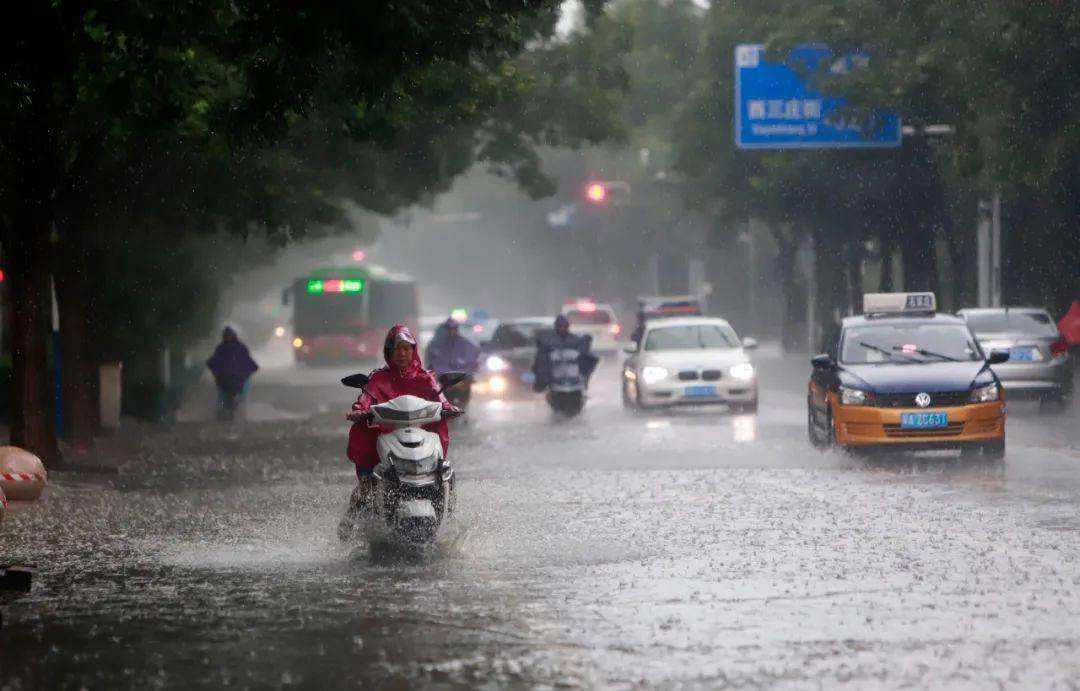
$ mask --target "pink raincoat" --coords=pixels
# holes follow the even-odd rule
[[[432,401],[440,401],[446,411],[452,406],[439,392],[440,387],[433,373],[423,368],[415,339],[406,326],[398,324],[391,329],[385,341],[384,354],[387,366],[373,371],[365,390],[353,406],[354,411],[368,411],[372,405],[384,403],[400,395],[412,395]],[[379,461],[377,453],[377,439],[380,433],[390,430],[364,422],[356,422],[351,427],[346,455],[356,466],[358,471],[368,471],[374,468]],[[414,344],[413,361],[403,370],[397,370],[389,358],[400,334]],[[425,426],[426,430],[439,433],[445,455],[447,451],[450,439],[448,426],[445,420]]]

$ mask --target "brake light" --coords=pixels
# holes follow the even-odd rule
[[[618,323],[613,323],[610,328],[612,335],[618,336],[621,332],[621,327]]]
[[[1064,338],[1060,338],[1052,343],[1050,346],[1050,352],[1052,357],[1063,357],[1067,355],[1068,351],[1068,345]]]

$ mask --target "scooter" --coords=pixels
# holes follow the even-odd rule
[[[372,508],[376,525],[384,525],[407,542],[420,545],[432,542],[441,523],[453,514],[455,506],[454,470],[444,456],[439,435],[422,429],[424,425],[439,422],[443,416],[442,404],[405,394],[372,407],[370,411],[351,419],[376,425],[393,427],[393,431],[379,435],[377,443],[379,462],[374,470],[376,489]],[[466,378],[467,373],[453,372],[440,375],[441,393]],[[346,386],[363,390],[370,378],[365,374],[354,374],[340,380]]]
[[[547,388],[546,401],[553,411],[567,417],[574,417],[581,412],[585,403],[587,380],[579,363],[581,352],[575,348],[555,348],[548,354],[551,361],[551,377]]]

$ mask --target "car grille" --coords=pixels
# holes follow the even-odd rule
[[[923,429],[906,429],[897,424],[888,424],[884,425],[884,430],[887,437],[894,438],[931,438],[950,437],[957,436],[963,433],[964,429],[964,423],[960,422],[953,422],[943,428]]]
[[[876,394],[873,402],[874,407],[891,408],[919,408],[915,402],[916,393],[906,393],[902,394]],[[970,391],[961,391],[959,392],[947,392],[929,393],[931,400],[930,408],[938,408],[965,405],[970,402]]]
[[[678,373],[678,379],[682,381],[695,381],[700,378],[706,381],[716,381],[722,378],[723,374],[721,370],[705,370],[701,372],[694,370],[683,370]]]

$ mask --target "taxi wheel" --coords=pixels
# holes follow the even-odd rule
[[[1006,444],[1004,436],[1001,440],[986,443],[982,449],[984,458],[988,461],[995,462],[1001,462],[1005,459]]]
[[[827,426],[824,432],[819,430],[814,418],[812,406],[808,403],[808,435],[811,445],[818,449],[824,450],[834,445],[835,441],[835,436],[832,420],[831,409],[827,413]]]

